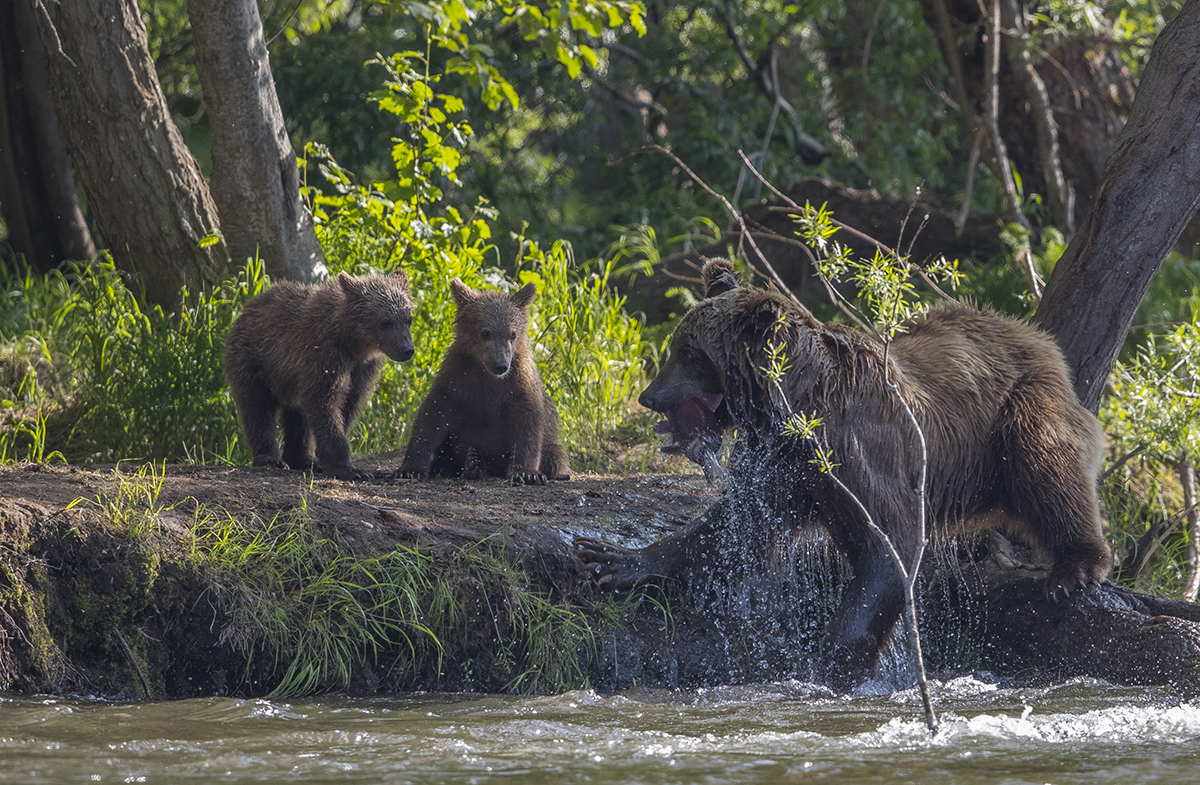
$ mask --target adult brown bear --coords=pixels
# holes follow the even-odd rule
[[[730,465],[729,489],[755,487],[768,512],[730,525],[722,516],[708,515],[676,534],[636,552],[589,538],[576,538],[576,549],[603,587],[619,590],[658,574],[692,580],[713,567],[714,549],[758,547],[761,552],[810,518],[823,523],[854,571],[825,635],[829,682],[840,689],[853,686],[871,674],[904,606],[902,578],[882,539],[870,529],[859,502],[909,563],[917,545],[921,459],[917,434],[888,384],[894,384],[921,426],[928,446],[927,516],[940,533],[951,535],[999,527],[1046,551],[1053,561],[1045,591],[1053,598],[1104,580],[1111,555],[1102,535],[1096,485],[1103,441],[1097,420],[1080,405],[1069,382],[1061,353],[1050,338],[1030,327],[990,311],[963,305],[943,305],[909,322],[888,348],[873,336],[833,323],[822,323],[780,294],[742,285],[730,264],[720,259],[705,266],[707,297],[682,320],[672,337],[670,358],[639,400],[646,407],[664,414],[679,443],[695,445],[729,425],[740,433]],[[811,440],[780,433],[792,410],[824,421]],[[771,348],[783,341],[786,369],[777,383],[768,376]],[[812,460],[818,446],[828,449],[843,489]]]

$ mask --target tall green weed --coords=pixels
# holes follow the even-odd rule
[[[224,337],[242,303],[262,289],[266,282],[260,264],[250,264],[238,278],[213,291],[186,296],[177,312],[167,314],[160,307],[144,308],[109,261],[85,264],[44,277],[28,273],[7,275],[6,297],[0,304],[0,346],[4,346],[5,383],[0,388],[0,406],[9,412],[0,449],[2,459],[36,458],[54,449],[70,461],[114,462],[129,459],[205,462],[242,460],[246,453],[239,447],[236,414],[223,377],[221,359]],[[10,449],[21,433],[41,435],[26,456]]]

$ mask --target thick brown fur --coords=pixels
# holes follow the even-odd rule
[[[455,279],[450,286],[456,303],[455,338],[417,414],[412,435],[399,474],[404,477],[424,478],[436,475],[477,477],[484,473],[530,483],[543,484],[547,478],[568,479],[570,470],[565,452],[559,441],[556,411],[544,389],[528,340],[528,307],[536,294],[536,285],[531,283],[511,295],[475,290]]]
[[[249,302],[227,336],[224,368],[256,466],[285,467],[308,471],[318,468],[337,479],[361,479],[367,475],[352,466],[347,432],[368,399],[387,356],[399,362],[410,359],[414,351],[410,332],[413,304],[408,279],[400,270],[390,275],[356,278],[343,273],[320,285],[280,282]],[[276,416],[281,410],[284,442],[282,455],[276,438]]]
[[[668,414],[698,396],[721,401],[711,417],[720,425],[736,425],[742,435],[737,448],[754,460],[731,461],[731,484],[748,482],[751,473],[772,475],[780,521],[799,510],[814,510],[850,563],[854,574],[827,633],[831,682],[847,688],[870,674],[904,605],[901,578],[880,537],[872,531],[849,493],[853,493],[910,564],[918,539],[918,492],[921,454],[917,435],[888,383],[894,383],[920,424],[928,446],[927,517],[942,535],[1000,526],[1046,552],[1053,561],[1046,592],[1055,598],[1104,580],[1111,556],[1102,534],[1096,486],[1103,440],[1096,418],[1078,404],[1061,353],[1048,335],[989,310],[959,304],[940,306],[910,322],[887,349],[876,337],[834,323],[823,324],[779,294],[741,285],[726,261],[705,267],[708,296],[683,319],[672,337],[670,359],[639,399],[645,407]],[[639,553],[583,538],[576,541],[580,554],[602,581],[616,589],[654,573],[685,575],[702,553],[691,542],[704,539],[704,522]],[[790,409],[824,421],[812,440],[779,435]],[[783,339],[789,365],[778,387],[767,378],[768,343]],[[818,446],[827,447],[844,490],[809,462]],[[781,536],[779,528],[764,527],[758,536]]]

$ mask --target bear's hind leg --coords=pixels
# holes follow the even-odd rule
[[[303,415],[300,410],[289,407],[284,407],[282,417],[284,440],[283,461],[293,470],[312,472],[315,466],[314,443],[311,434],[305,423]]]
[[[251,452],[253,465],[283,468],[277,436],[276,421],[276,413],[279,407],[279,403],[265,386],[251,384],[249,385],[233,385],[232,390],[237,409],[240,414],[242,426]]]
[[[1046,549],[1053,562],[1045,587],[1047,596],[1056,599],[1105,580],[1111,563],[1111,552],[1102,534],[1096,485],[1101,445],[1098,423],[1084,411],[1068,408],[1061,395],[1041,394],[1035,385],[1024,385],[1015,389],[996,429],[1003,440],[1002,504],[1010,514],[1024,522],[1026,536]]]

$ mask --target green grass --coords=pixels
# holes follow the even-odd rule
[[[163,468],[148,464],[135,471],[115,470],[112,489],[70,505],[99,521],[111,548],[121,551],[121,564],[137,564],[144,574],[128,592],[126,616],[140,619],[140,611],[164,600],[150,592],[157,576],[186,576],[185,584],[199,588],[171,623],[184,628],[204,627],[217,640],[213,655],[231,663],[233,693],[287,697],[353,690],[446,688],[545,694],[586,687],[601,633],[633,608],[631,602],[596,601],[563,595],[571,587],[548,587],[522,564],[502,532],[462,547],[431,550],[403,543],[383,551],[351,542],[312,514],[302,489],[293,507],[266,518],[247,512],[232,513],[216,505],[197,505],[190,528],[169,530],[162,523]],[[99,588],[79,584],[79,607],[112,602]],[[167,675],[158,672],[150,679],[161,686]],[[95,621],[90,615],[77,619],[83,627]]]
[[[347,690],[365,666],[380,681],[407,688],[436,686],[449,676],[455,686],[518,692],[547,692],[587,686],[585,663],[595,648],[596,634],[585,610],[554,600],[491,539],[459,549],[449,559],[437,560],[416,546],[397,545],[391,552],[371,556],[351,546],[331,528],[312,520],[304,504],[268,520],[245,519],[202,508],[193,530],[191,560],[205,575],[208,596],[223,623],[219,640],[245,657],[244,688],[281,697]]]
[[[265,521],[252,518],[248,522],[210,508],[201,508],[192,531],[191,559],[205,573],[210,597],[224,622],[219,640],[245,656],[247,681],[267,683],[273,697],[286,697],[348,688],[356,667],[365,662],[377,662],[382,653],[398,650],[409,663],[417,661],[419,652],[440,656],[440,644],[423,621],[422,599],[429,593],[432,569],[431,561],[414,547],[397,546],[393,551],[372,557],[354,553],[332,530],[326,535],[309,518],[303,502],[297,509]]]
[[[174,314],[157,307],[145,310],[110,263],[98,263],[40,276],[22,270],[4,273],[5,298],[0,303],[0,417],[7,419],[1,451],[5,460],[44,458],[55,453],[72,463],[159,460],[208,463],[244,460],[234,409],[221,370],[221,353],[225,335],[242,303],[265,285],[260,266],[251,264],[241,276],[215,291],[194,293]]]

